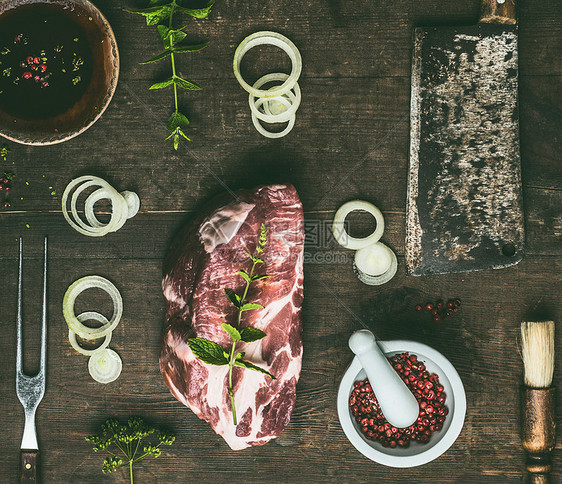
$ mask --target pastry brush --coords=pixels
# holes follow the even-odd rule
[[[527,459],[526,468],[530,474],[530,483],[535,484],[548,484],[548,476],[551,470],[551,459],[550,454],[556,443],[555,426],[555,390],[552,384],[555,357],[554,350],[554,321],[542,321],[540,322],[522,322],[521,327],[521,355],[523,360],[525,385],[523,393],[522,412],[522,444],[528,455]]]

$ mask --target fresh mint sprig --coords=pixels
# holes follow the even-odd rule
[[[86,437],[86,441],[92,443],[94,452],[105,452],[110,455],[104,461],[102,469],[103,474],[115,472],[119,467],[129,465],[130,482],[133,484],[133,464],[151,455],[156,458],[161,455],[160,445],[172,445],[176,437],[172,433],[157,429],[149,425],[140,417],[130,417],[126,425],[121,424],[117,419],[110,418],[102,425],[99,433]],[[157,439],[146,440],[154,433]]]
[[[188,90],[200,90],[201,86],[194,82],[182,78],[177,74],[175,54],[200,51],[206,47],[207,43],[188,45],[182,43],[187,36],[183,28],[173,29],[173,17],[175,13],[183,13],[199,19],[207,18],[215,0],[210,1],[206,7],[197,9],[186,8],[179,3],[180,0],[150,0],[149,7],[144,9],[126,11],[144,16],[147,24],[156,26],[165,50],[141,64],[147,64],[160,61],[169,57],[171,62],[172,75],[164,81],[158,82],[150,86],[150,90],[163,89],[173,85],[174,99],[174,110],[167,120],[166,126],[170,134],[166,139],[172,139],[175,151],[179,148],[180,136],[190,141],[184,131],[189,125],[189,119],[179,110],[178,101],[178,87]]]
[[[255,274],[256,266],[265,262],[259,257],[267,244],[267,234],[266,227],[262,223],[255,254],[247,253],[253,263],[249,273],[243,270],[236,271],[247,283],[241,296],[231,289],[225,289],[225,293],[229,300],[237,309],[237,316],[235,325],[224,323],[220,324],[222,328],[231,338],[232,342],[229,352],[225,351],[222,346],[204,338],[192,338],[188,339],[189,346],[196,357],[206,363],[220,366],[229,365],[229,391],[234,425],[237,425],[237,421],[232,382],[232,373],[235,366],[260,372],[275,380],[274,376],[264,369],[244,359],[245,353],[236,351],[238,341],[249,343],[265,338],[266,333],[257,328],[251,327],[240,328],[242,313],[246,311],[265,308],[261,304],[249,302],[246,298],[252,282],[262,280],[270,276],[263,274]]]

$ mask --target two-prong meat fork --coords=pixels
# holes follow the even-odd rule
[[[39,455],[35,424],[35,416],[36,410],[45,393],[46,367],[46,341],[47,337],[46,322],[47,318],[46,309],[47,303],[46,299],[47,273],[47,238],[45,238],[44,247],[43,301],[42,306],[42,319],[40,365],[39,371],[35,376],[31,377],[23,373],[22,356],[22,270],[23,262],[22,239],[20,236],[19,243],[18,299],[17,308],[17,345],[16,368],[16,392],[25,412],[25,424],[20,453],[21,459],[20,482],[31,483],[39,483],[38,467],[39,461]]]

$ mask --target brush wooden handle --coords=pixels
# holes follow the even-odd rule
[[[500,3],[496,0],[481,0],[481,13],[480,22],[483,23],[506,24],[516,24],[516,9],[515,0],[506,0],[502,3]]]
[[[530,483],[535,484],[546,484],[551,470],[551,462],[550,453],[556,444],[555,425],[555,391],[553,387],[546,389],[534,389],[525,387],[524,392],[522,410],[522,444],[528,455],[526,468],[530,474]]]

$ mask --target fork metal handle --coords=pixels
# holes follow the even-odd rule
[[[23,449],[38,450],[38,444],[36,435],[35,416],[35,408],[30,409],[25,409],[25,423],[21,446],[20,448]]]

